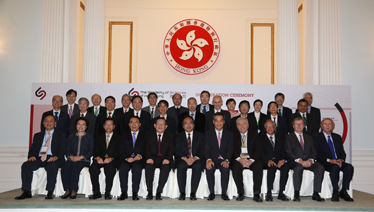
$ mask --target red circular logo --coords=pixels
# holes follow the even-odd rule
[[[190,75],[195,75],[203,73],[210,69],[215,63],[218,58],[220,51],[220,42],[217,34],[211,26],[205,22],[197,19],[187,19],[177,23],[172,27],[169,30],[165,37],[164,44],[164,53],[167,61],[175,70],[183,74]]]

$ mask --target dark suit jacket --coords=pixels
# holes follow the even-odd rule
[[[327,159],[333,159],[333,156],[323,132],[314,135],[314,140],[315,148],[317,152],[317,160],[322,164],[327,163]],[[335,133],[331,133],[331,137],[334,145],[336,156],[337,154],[337,159],[341,159],[341,160],[345,161],[346,157],[346,153],[345,153],[341,136]]]
[[[205,133],[205,115],[201,113],[196,110],[195,113],[195,118],[194,122],[195,122],[194,130],[199,132],[201,133]],[[178,133],[184,131],[183,126],[183,119],[187,116],[189,116],[189,111],[180,114],[178,124]]]
[[[228,130],[223,129],[221,132],[222,132],[221,139],[221,145],[219,149],[217,136],[215,130],[216,129],[209,131],[208,130],[205,134],[205,141],[204,145],[205,159],[218,159],[220,155],[226,160],[231,161],[234,149],[234,138],[232,132]]]
[[[274,149],[270,141],[270,140],[266,134],[257,137],[258,141],[261,145],[261,160],[263,164],[267,164],[270,159],[276,163],[278,163],[279,160],[283,160],[287,161],[286,153],[284,147],[284,140],[276,135],[275,136],[275,145]]]
[[[92,114],[94,114],[94,106],[92,106],[88,108],[87,111]],[[98,114],[99,114],[106,111],[106,108],[102,106],[100,106],[100,109]]]
[[[64,161],[65,159],[64,157],[66,145],[66,134],[55,129],[53,134],[52,137],[52,145],[50,146],[51,150],[53,156],[56,156],[60,161],[60,159]],[[28,153],[28,158],[33,157],[39,158],[39,155],[41,147],[43,144],[44,140],[45,130],[34,134],[33,141]]]
[[[176,164],[178,164],[182,159],[182,157],[189,157],[189,152],[186,134],[184,130],[183,132],[179,133],[175,138],[175,156]],[[197,156],[200,160],[204,160],[204,134],[196,131],[193,131],[193,136],[191,137],[192,141],[192,147],[191,151],[193,157]]]
[[[171,106],[173,107],[169,107],[167,113],[167,115],[173,117],[176,121],[179,117],[177,119],[177,114],[175,106]],[[188,112],[188,108],[184,107],[185,106],[180,106],[179,111],[180,109],[179,116],[183,113],[186,112]]]
[[[292,113],[292,109],[291,109],[287,107],[283,106],[283,111],[282,118],[283,116],[286,120],[288,124],[289,118],[289,117]],[[270,113],[271,112],[267,111],[267,115],[270,115]]]
[[[113,133],[109,143],[108,150],[106,147],[106,135],[105,133],[97,136],[95,140],[93,155],[94,158],[99,157],[100,157],[104,160],[106,157],[110,157],[116,159],[120,158],[119,157],[119,149],[121,138],[118,134]]]
[[[73,111],[73,115],[78,114],[80,111],[78,105],[79,104],[74,103]],[[68,104],[66,104],[62,106],[61,109],[61,110],[69,115],[68,106]]]
[[[174,142],[174,136],[168,132],[164,132],[163,135],[161,143],[161,150],[162,158],[165,159],[169,160],[171,164],[173,162]],[[153,159],[157,157],[158,153],[158,140],[157,133],[155,132],[151,132],[146,135],[145,151],[145,160],[149,159]]]
[[[137,155],[141,155],[143,160],[144,157],[145,146],[146,138],[146,133],[144,132],[139,131],[135,143],[135,147],[133,147],[133,144],[132,135],[131,131],[127,131],[122,135],[120,143],[120,158],[122,159],[126,159],[130,157],[134,152],[135,156]]]
[[[120,108],[115,109],[115,113],[122,113],[123,116],[125,114],[123,108],[124,107],[120,107]],[[129,108],[126,113],[131,112],[129,113],[133,113],[133,109],[131,108]]]
[[[247,134],[247,148],[248,154],[250,159],[259,160],[260,152],[261,150],[260,145],[256,138],[258,137],[257,133],[252,132],[248,131]],[[241,153],[242,139],[241,134],[239,131],[234,134],[234,151],[232,159],[234,160],[239,157],[240,157]]]
[[[198,106],[197,104],[196,111],[203,113],[201,111],[201,104],[199,104]],[[213,111],[214,110],[214,106],[210,104],[208,104],[209,106],[209,111]]]
[[[168,116],[166,117],[167,119],[167,124],[168,126],[166,130],[165,131],[170,133],[174,135],[174,137],[177,133],[177,123],[176,125],[177,121],[172,117]],[[157,119],[161,117],[159,116],[155,117],[155,118],[151,120],[150,132],[154,132],[155,131],[154,124],[155,124]]]
[[[87,112],[85,118],[88,119],[89,124],[87,129],[86,132],[87,133],[93,135],[94,135],[96,125],[96,119],[97,117],[93,114]],[[69,130],[69,134],[73,134],[77,132],[75,122],[80,116],[80,113],[73,115],[70,120]]]
[[[310,114],[314,115],[316,119],[318,126],[320,126],[321,120],[321,116],[320,109],[315,107],[311,106]],[[296,109],[296,112],[298,112],[298,109]]]
[[[306,121],[307,125],[308,126],[304,127],[304,133],[308,134],[308,135],[312,136],[319,131],[319,127],[317,124],[317,122],[314,116],[308,113],[306,113],[307,123]],[[293,114],[289,117],[289,131],[290,133],[294,132],[293,126],[292,123],[293,120],[298,117],[302,118],[302,117],[299,112],[297,112]]]
[[[286,120],[286,118],[277,116],[277,120],[276,127],[276,131],[275,133],[276,137],[281,138],[283,141],[284,137],[288,134],[288,124]],[[271,115],[268,115],[263,121],[261,124],[261,129],[262,127],[261,134],[266,134],[265,128],[264,125],[267,120],[271,119]]]
[[[303,150],[299,141],[296,134],[295,133],[291,133],[285,137],[285,150],[288,157],[292,162],[296,159],[300,158],[303,160],[314,159],[315,161],[316,157],[317,153],[316,153],[314,144],[313,139],[312,137],[304,133],[303,134],[304,150]]]
[[[247,129],[251,132],[257,133],[258,132],[257,129],[257,124],[256,120],[254,116],[250,116],[248,113],[247,117],[249,125],[249,129]],[[239,132],[237,128],[236,121],[240,116],[241,118],[240,114],[239,116],[233,117],[230,122],[231,122],[230,127],[230,129],[234,134]]]
[[[139,130],[146,133],[149,132],[150,132],[151,122],[151,118],[150,113],[143,110],[141,110],[140,117],[141,125]],[[122,123],[124,123],[121,130],[122,132],[129,131],[130,129],[128,124],[130,119],[131,118],[135,116],[134,113],[135,112],[127,112],[122,118]],[[153,125],[152,126],[153,128]]]
[[[103,127],[103,126],[107,118],[107,112],[106,110],[102,112],[97,116],[95,130],[94,136],[95,134],[95,139],[98,135],[106,133]],[[115,129],[114,128],[114,133],[120,135],[121,133],[121,125],[122,113],[118,113],[118,115],[115,111],[111,116],[114,121]]]
[[[257,122],[254,112],[252,112],[247,115],[252,116],[255,118],[257,124],[256,126],[258,131],[259,129],[262,130],[261,125],[261,123],[265,121],[267,119],[266,115],[267,116],[266,114],[260,112],[260,114],[259,121]]]
[[[61,110],[60,109],[60,114],[57,122],[56,123],[55,129],[64,133],[65,133],[66,138],[67,137],[69,133],[69,126],[70,120],[69,115]],[[53,111],[54,110],[49,110],[51,111],[44,112],[42,116],[41,123],[41,130],[42,132],[45,131],[45,128],[43,124],[44,118],[49,115],[50,115],[54,116]]]
[[[215,114],[214,109],[205,114],[205,131],[215,130],[214,129],[213,118],[214,112]],[[224,115],[225,124],[224,125],[224,129],[229,130],[230,130],[230,126],[231,114],[227,111],[225,111],[221,109],[221,111]]]

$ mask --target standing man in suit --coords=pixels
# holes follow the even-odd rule
[[[69,115],[61,110],[61,107],[63,103],[63,100],[61,96],[57,95],[54,95],[52,99],[52,105],[53,109],[49,111],[44,112],[41,119],[41,132],[45,132],[45,128],[44,121],[47,116],[50,115],[54,116],[55,120],[56,120],[55,129],[66,134],[66,138],[69,133],[69,121],[70,123]]]
[[[267,115],[266,119],[261,124],[261,129],[262,127],[261,134],[265,135],[266,133],[265,127],[265,122],[268,120],[272,120],[274,123],[276,127],[275,131],[275,135],[279,138],[283,140],[284,138],[288,133],[288,124],[286,120],[286,118],[279,116],[278,112],[276,111],[278,110],[277,103],[274,101],[273,101],[268,104],[268,109],[269,115]]]
[[[105,130],[103,127],[107,119],[109,118],[113,119],[115,128],[114,129],[114,133],[120,135],[121,133],[121,125],[122,113],[115,113],[115,103],[116,101],[114,97],[113,96],[109,96],[105,98],[105,103],[106,111],[99,114],[99,116],[97,117],[95,129],[95,137],[96,137],[101,134],[105,134]]]
[[[180,114],[181,114],[188,111],[188,108],[185,107],[181,105],[182,101],[182,97],[179,93],[175,93],[172,97],[172,99],[174,106],[170,107],[167,112],[168,116],[173,117],[177,122],[177,129],[178,127],[178,121]]]
[[[260,125],[261,123],[265,122],[266,118],[266,114],[262,113],[261,110],[263,106],[263,104],[262,100],[258,99],[256,100],[255,100],[253,104],[254,108],[254,112],[249,113],[249,115],[255,117],[257,124],[257,132],[260,133],[262,128]]]
[[[260,143],[256,140],[257,134],[248,130],[249,128],[248,119],[241,117],[239,117],[236,122],[238,130],[234,135],[234,151],[232,160],[230,165],[232,170],[233,177],[238,191],[237,201],[242,201],[244,198],[243,171],[245,169],[250,169],[253,173],[253,194],[254,192],[253,200],[256,202],[262,202],[260,195],[262,182],[263,170],[261,161],[259,156],[260,152]]]
[[[145,147],[145,161],[146,159],[145,170],[146,182],[148,194],[146,200],[153,200],[153,186],[154,174],[155,168],[159,168],[160,172],[158,185],[156,193],[156,200],[162,200],[161,195],[163,191],[164,186],[168,179],[171,168],[171,163],[173,163],[174,141],[174,136],[171,134],[165,131],[168,126],[167,125],[166,120],[162,118],[158,118],[154,125],[156,132],[151,132],[147,134],[146,142]]]
[[[210,99],[210,95],[209,91],[203,90],[200,95],[200,98],[201,104],[197,105],[197,106],[196,110],[205,115],[208,112],[214,110],[214,106],[210,104],[209,103]]]
[[[118,149],[120,142],[120,136],[114,133],[115,126],[113,118],[107,118],[103,125],[104,130],[105,128],[105,133],[97,136],[94,147],[93,156],[93,162],[89,169],[93,191],[93,195],[88,198],[93,200],[101,197],[100,187],[99,182],[100,169],[104,168],[106,188],[105,189],[105,199],[108,200],[112,199],[111,193],[113,182],[114,177],[116,173],[116,162],[119,158],[119,153]]]
[[[238,133],[237,125],[236,120],[241,117],[246,118],[247,118],[249,125],[249,131],[251,132],[258,133],[256,120],[254,116],[250,116],[248,113],[250,109],[250,103],[246,100],[244,100],[239,103],[239,110],[241,114],[231,119],[230,130],[230,131],[234,133]]]
[[[291,134],[294,130],[293,125],[293,120],[298,117],[301,118],[304,122],[304,133],[308,134],[308,135],[312,136],[319,131],[319,127],[315,118],[314,115],[307,113],[307,107],[308,103],[307,100],[303,99],[300,99],[298,102],[298,108],[296,112],[289,117],[289,130]]]
[[[147,97],[149,104],[149,105],[141,109],[143,110],[149,113],[150,113],[151,119],[152,119],[160,115],[158,110],[157,107],[157,101],[158,97],[156,93],[152,92],[150,93],[149,93]]]
[[[286,120],[288,124],[289,121],[289,117],[292,113],[292,110],[290,108],[283,106],[283,104],[285,100],[285,95],[282,93],[277,93],[275,96],[275,102],[277,103],[278,109],[278,114],[280,117],[284,117]],[[267,115],[271,114],[268,111]]]
[[[307,92],[303,94],[303,98],[307,100],[308,104],[308,107],[307,112],[310,114],[314,115],[316,119],[318,126],[320,126],[321,120],[321,116],[320,109],[318,108],[314,108],[316,107],[311,106],[313,102],[313,94],[309,92]]]
[[[352,202],[354,201],[347,192],[349,189],[349,185],[352,179],[354,170],[353,166],[350,164],[345,162],[346,156],[343,145],[342,137],[334,132],[335,124],[331,118],[326,118],[322,121],[321,126],[322,132],[314,135],[314,140],[317,153],[317,160],[324,166],[325,170],[329,172],[331,181],[333,188],[333,192],[332,196],[331,201],[339,201],[339,189],[338,185],[340,172],[341,170],[343,173],[343,179],[342,188],[340,192],[340,197],[346,201]]]
[[[130,131],[126,131],[123,136],[122,134],[120,145],[120,159],[118,167],[119,171],[120,182],[121,188],[121,194],[118,200],[124,200],[128,198],[128,192],[127,194],[128,186],[128,172],[132,169],[132,200],[139,200],[138,194],[139,188],[142,172],[144,165],[144,153],[146,137],[146,133],[139,130],[141,123],[139,117],[135,116],[130,118],[130,120],[128,124],[130,128]]]
[[[66,98],[68,102],[67,104],[62,106],[61,109],[63,111],[69,114],[69,118],[71,118],[74,114],[78,114],[79,112],[79,108],[77,104],[75,103],[77,95],[77,91],[71,89],[66,92]]]
[[[298,117],[293,120],[293,124],[294,132],[290,134],[285,137],[285,150],[287,154],[290,164],[290,168],[294,171],[293,176],[294,190],[294,197],[293,201],[300,201],[300,196],[299,192],[301,187],[303,173],[304,169],[311,170],[314,174],[314,184],[313,188],[314,190],[313,194],[312,199],[321,202],[326,200],[320,197],[319,192],[321,192],[321,186],[324,175],[324,167],[315,160],[317,155],[312,137],[304,133],[304,122],[302,118]]]
[[[33,197],[32,196],[31,191],[31,185],[33,176],[33,172],[41,167],[44,167],[47,173],[47,181],[46,190],[48,191],[47,195],[44,199],[53,199],[53,192],[55,188],[56,180],[57,173],[59,168],[64,164],[65,160],[64,154],[65,152],[65,147],[66,135],[63,133],[55,129],[56,122],[53,115],[48,115],[43,120],[44,130],[34,135],[33,142],[30,148],[28,155],[28,160],[24,162],[21,168],[21,172],[22,186],[23,193],[19,196],[14,199],[19,200]]]
[[[275,176],[277,169],[280,170],[280,177],[278,199],[285,201],[289,201],[289,198],[283,193],[288,179],[289,168],[284,147],[284,142],[283,137],[278,137],[275,133],[276,125],[272,120],[268,119],[264,125],[265,133],[258,137],[258,141],[261,145],[261,159],[264,169],[267,169],[267,188],[266,201],[273,201],[272,192]]]
[[[123,115],[128,112],[130,113],[134,111],[132,110],[134,109],[130,108],[131,101],[131,97],[127,94],[124,94],[122,97],[121,103],[122,101],[122,107],[116,109],[115,111],[118,115],[118,113],[122,113],[122,115]],[[125,122],[124,124],[126,124]]]
[[[204,146],[205,158],[207,159],[206,166],[206,175],[209,189],[210,193],[208,199],[210,201],[215,199],[215,193],[214,189],[215,181],[214,174],[216,169],[219,169],[221,173],[221,182],[222,192],[221,199],[228,201],[227,191],[230,171],[229,166],[233,153],[234,148],[233,139],[233,134],[228,130],[224,129],[225,121],[223,113],[219,112],[213,115],[213,119],[214,129],[206,132],[205,137],[205,148]]]
[[[151,122],[153,126],[155,126],[155,124],[158,118],[162,118],[165,119],[168,127],[167,126],[166,132],[168,132],[174,135],[174,137],[177,133],[177,121],[172,117],[167,114],[168,108],[168,102],[165,100],[160,100],[158,103],[157,107],[159,111],[160,115],[154,118]],[[154,129],[151,131],[155,131],[156,130],[155,127],[152,127]]]
[[[97,117],[98,116],[100,112],[105,112],[106,108],[102,106],[101,107],[101,102],[102,100],[100,95],[98,94],[94,94],[93,96],[92,94],[91,100],[93,104],[93,106],[88,108],[88,112],[93,114]]]
[[[195,98],[194,97],[190,97],[188,100],[188,111],[183,113],[179,116],[178,133],[183,132],[183,123],[184,117],[189,116],[190,116],[193,118],[194,122],[194,131],[200,132],[201,133],[205,133],[205,115],[201,113],[196,109],[197,105],[197,102]]]
[[[210,111],[205,114],[206,121],[205,122],[205,130],[208,131],[212,130],[215,128],[213,122],[213,118],[214,114],[219,112],[223,114],[224,116],[225,122],[224,129],[229,130],[230,130],[230,124],[231,114],[227,111],[222,110],[221,108],[223,104],[223,101],[221,96],[214,96],[212,101],[214,106],[214,109]]]
[[[141,124],[140,128],[139,130],[146,133],[149,132],[150,132],[151,127],[153,128],[153,126],[151,126],[151,116],[150,113],[142,109],[143,100],[141,96],[133,96],[132,99],[132,105],[134,109],[132,112],[129,112],[124,115],[122,119],[122,123],[124,123],[124,124],[121,131],[123,132],[128,131],[130,130],[129,125],[125,123],[129,123],[130,118],[136,116],[140,118]]]
[[[96,117],[94,114],[88,113],[87,109],[88,109],[89,104],[89,100],[87,98],[83,97],[79,99],[78,104],[80,112],[81,113],[76,114],[71,117],[69,128],[69,134],[73,134],[78,132],[77,131],[75,121],[80,117],[85,117],[89,122],[88,129],[87,127],[86,133],[88,133],[92,135],[94,135],[95,127]]]
[[[177,171],[177,175],[178,185],[180,193],[179,200],[185,200],[186,194],[185,195],[186,180],[186,176],[187,168],[192,168],[191,189],[190,200],[196,200],[196,193],[200,180],[202,172],[204,168],[205,163],[204,156],[204,134],[201,133],[194,130],[194,121],[192,117],[186,116],[183,120],[182,124],[184,131],[178,134],[175,140],[175,150]]]

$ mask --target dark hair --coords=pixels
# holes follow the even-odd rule
[[[285,95],[284,94],[279,92],[280,93],[276,93],[274,98],[275,100],[277,96],[282,96],[283,99],[285,99]]]
[[[160,100],[157,105],[159,108],[161,103],[167,105],[165,106],[169,107],[169,103],[165,100]]]
[[[141,123],[141,121],[139,117],[138,116],[134,116],[130,118],[129,121],[130,124],[130,120],[133,118],[138,119],[138,122]]]
[[[234,102],[235,106],[236,104],[236,102],[233,98],[229,98],[228,100],[227,98],[226,105],[227,106],[230,102]]]
[[[300,104],[298,103],[304,102],[308,104],[308,101],[305,99],[300,99],[297,104],[298,105]]]
[[[179,95],[181,98],[182,99],[183,98],[181,94],[177,93],[176,93],[174,94],[173,93],[172,99],[176,96],[174,95]]]
[[[188,115],[184,116],[183,118],[182,125],[187,117],[188,118],[191,119],[194,125],[195,125],[195,122],[192,116]]]
[[[200,95],[200,96],[205,93],[208,94],[209,98],[210,96],[210,92],[205,90],[203,90]]]
[[[262,107],[263,105],[263,101],[259,99],[256,99],[253,104],[254,107],[256,103],[256,102],[260,102]]]
[[[156,124],[159,119],[160,121],[160,119],[165,121],[165,125],[169,125],[168,124],[167,120],[166,120],[162,117],[159,116],[159,117],[154,118],[154,124]]]
[[[114,120],[113,118],[106,118],[104,122],[104,124],[108,121],[112,121],[113,125],[115,125]]]
[[[135,98],[140,98],[140,99],[143,104],[143,98],[140,96],[136,95],[132,97],[131,102],[133,102]]]
[[[75,123],[75,127],[80,120],[86,121],[85,122],[87,127],[85,131],[88,129],[89,123],[88,119],[84,117],[78,117],[80,118],[76,119]]]
[[[43,123],[46,118],[46,117],[50,116],[53,117],[53,118],[56,123],[56,118],[52,115],[47,115],[45,118],[44,116]]]
[[[249,101],[245,100],[242,100],[239,104],[239,108],[240,108],[242,104],[248,104],[249,109],[250,108],[250,104]]]
[[[218,112],[213,115],[213,120],[214,120],[216,116],[222,116],[224,120],[225,118],[225,117],[224,113],[220,112]]]
[[[73,93],[74,93],[76,97],[77,95],[77,91],[72,89],[70,89],[66,92],[66,96],[67,96]]]
[[[156,99],[158,98],[157,94],[154,92],[150,92],[147,97],[147,99],[149,99],[151,95],[155,95]]]
[[[278,104],[274,101],[270,101],[272,102],[269,102],[267,107],[269,111],[269,109],[271,104],[275,104],[278,108]]]
[[[115,97],[111,96],[108,96],[106,97],[104,102],[108,101],[106,100],[110,98],[114,100],[114,102],[116,102]]]

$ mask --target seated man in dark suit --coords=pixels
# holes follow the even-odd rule
[[[266,201],[273,201],[272,192],[275,176],[277,169],[281,170],[280,171],[280,177],[278,199],[283,201],[287,201],[290,199],[283,193],[288,179],[289,168],[284,147],[284,141],[282,137],[278,137],[275,133],[275,124],[272,120],[268,119],[264,125],[265,133],[258,137],[258,142],[262,145],[261,152],[261,158],[264,169],[267,169],[267,188]]]
[[[114,133],[118,135],[122,134],[121,133],[121,125],[122,113],[115,113],[115,107],[116,101],[114,97],[113,96],[109,96],[105,98],[105,103],[106,111],[99,114],[96,121],[95,132],[94,134],[96,138],[98,135],[105,134],[105,131],[103,127],[105,122],[109,118],[113,119],[115,127],[114,129]]]
[[[210,201],[215,199],[215,193],[214,189],[215,181],[214,174],[216,169],[219,169],[221,173],[221,181],[222,193],[221,198],[228,201],[227,191],[230,171],[229,166],[230,161],[232,157],[234,148],[233,145],[233,134],[228,130],[224,129],[225,122],[225,118],[223,113],[219,112],[213,115],[213,119],[214,129],[205,133],[205,145],[204,149],[206,162],[206,175],[209,189],[210,193],[208,199]]]
[[[59,168],[64,164],[65,160],[64,156],[66,143],[65,145],[66,138],[65,134],[55,129],[56,122],[54,116],[48,115],[44,118],[43,123],[45,130],[35,134],[28,155],[28,160],[23,163],[21,170],[22,187],[23,193],[19,196],[14,199],[19,200],[32,197],[31,192],[31,185],[33,176],[33,172],[41,167],[44,167],[47,173],[47,181],[46,190],[48,191],[47,195],[44,199],[53,199],[53,192],[55,188],[56,180],[57,173]]]
[[[285,118],[287,123],[289,122],[289,117],[292,113],[292,110],[290,108],[283,106],[284,100],[285,102],[285,97],[283,93],[277,93],[275,96],[275,102],[277,103],[278,109],[278,115],[281,117]],[[267,115],[271,114],[270,113],[268,110]]]
[[[151,132],[147,134],[146,142],[145,147],[145,161],[146,159],[145,172],[146,182],[148,194],[147,195],[146,200],[153,200],[153,186],[154,174],[155,168],[159,168],[160,172],[158,185],[156,193],[156,200],[162,200],[161,195],[163,191],[164,186],[167,182],[172,165],[173,161],[174,143],[174,136],[170,133],[166,132],[167,124],[165,119],[161,118],[156,120],[155,125],[156,132]]]
[[[157,101],[158,97],[156,93],[154,92],[150,92],[147,97],[149,104],[149,105],[143,108],[142,109],[142,110],[147,112],[150,113],[151,119],[152,119],[160,115],[159,112],[159,110],[157,108]]]
[[[308,134],[308,135],[312,136],[319,131],[319,127],[315,118],[314,115],[307,113],[307,108],[308,102],[304,99],[300,99],[298,102],[298,111],[294,112],[296,113],[290,115],[289,120],[289,132],[291,133],[294,131],[293,124],[292,124],[294,119],[298,117],[301,118],[304,122],[304,133]]]
[[[278,107],[276,102],[272,101],[273,102],[269,102],[268,106],[268,110],[270,114],[266,116],[265,122],[264,120],[261,124],[262,131],[261,129],[261,134],[265,135],[266,133],[264,126],[266,121],[270,119],[271,120],[275,123],[276,126],[275,135],[279,138],[283,140],[284,138],[288,133],[288,124],[285,117],[280,117],[277,111]]]
[[[259,142],[256,140],[257,134],[248,130],[249,126],[247,119],[243,117],[239,117],[236,122],[238,130],[234,135],[234,149],[233,158],[230,165],[232,172],[233,177],[238,191],[237,201],[242,201],[244,198],[243,171],[245,169],[250,169],[253,173],[253,194],[254,192],[253,200],[256,202],[262,202],[260,195],[262,182],[263,170],[261,161],[259,155],[261,150]]]
[[[266,121],[266,114],[262,113],[261,110],[263,106],[263,104],[262,100],[258,99],[256,100],[255,100],[253,104],[254,108],[254,112],[249,113],[249,115],[254,117],[256,121],[257,125],[257,132],[260,133],[262,128],[260,125],[264,122]]]
[[[115,126],[113,118],[108,118],[103,125],[104,130],[105,128],[105,133],[101,134],[96,137],[95,142],[93,154],[93,162],[89,169],[93,191],[93,195],[91,195],[89,199],[94,199],[101,198],[101,195],[99,181],[100,169],[104,168],[106,188],[105,189],[105,199],[107,200],[112,199],[111,193],[113,182],[114,177],[116,173],[116,163],[115,161],[119,159],[119,153],[118,149],[120,142],[120,136],[114,133]]]
[[[181,114],[188,111],[188,108],[185,107],[181,105],[182,101],[182,97],[179,93],[175,93],[172,97],[172,99],[174,106],[170,107],[167,112],[167,115],[174,118],[176,120],[178,120],[180,115]],[[178,128],[178,125],[177,126]]]
[[[167,124],[166,132],[168,132],[174,135],[174,137],[177,133],[177,123],[175,119],[167,114],[168,108],[168,102],[165,100],[160,100],[158,103],[157,107],[159,111],[160,115],[151,120],[152,126],[152,130],[150,131],[155,131],[155,124],[158,118],[162,118],[166,120]]]
[[[345,162],[346,156],[343,145],[342,137],[334,132],[335,124],[331,118],[325,118],[321,123],[322,132],[314,135],[314,140],[317,153],[317,160],[324,166],[325,170],[329,172],[333,190],[331,201],[339,201],[339,189],[338,185],[340,172],[341,170],[343,173],[343,179],[342,188],[340,192],[340,197],[346,201],[353,202],[353,200],[346,191],[349,190],[349,185],[352,179],[354,170],[353,166],[350,164]]]
[[[238,116],[232,118],[230,122],[231,122],[230,127],[230,131],[234,133],[234,134],[239,132],[237,128],[236,121],[239,117],[243,117],[248,119],[249,127],[249,131],[251,132],[258,133],[256,120],[254,116],[249,116],[248,111],[249,113],[250,107],[250,103],[246,100],[244,100],[239,103],[239,110],[241,114]]]
[[[140,128],[139,130],[146,133],[149,132],[150,132],[151,127],[153,128],[153,126],[151,126],[151,116],[150,113],[142,109],[143,100],[141,96],[133,96],[132,99],[132,105],[134,109],[133,112],[129,112],[124,115],[122,119],[122,123],[124,123],[122,127],[122,132],[125,132],[130,130],[129,125],[125,123],[129,123],[130,118],[136,116],[140,118],[141,124]]]
[[[120,160],[118,165],[120,181],[121,189],[121,194],[118,200],[124,200],[128,198],[128,174],[131,168],[132,172],[132,200],[139,200],[138,194],[139,188],[142,172],[144,165],[144,153],[146,137],[146,133],[139,130],[141,123],[139,117],[135,116],[130,118],[130,120],[128,124],[130,128],[130,131],[127,131],[122,135],[120,145]]]
[[[186,174],[188,168],[192,169],[191,187],[191,191],[190,198],[192,200],[196,200],[196,193],[200,180],[202,171],[203,171],[205,163],[204,156],[204,134],[198,132],[194,130],[194,122],[192,117],[186,116],[182,123],[184,132],[179,133],[175,139],[175,157],[177,169],[177,175],[178,185],[180,193],[179,200],[185,200]]]
[[[318,126],[320,126],[321,120],[321,116],[320,109],[315,107],[311,106],[313,102],[313,94],[309,92],[307,92],[303,94],[303,98],[307,100],[308,104],[308,107],[307,112],[310,114],[314,115],[316,119]]]
[[[94,135],[96,118],[97,118],[94,114],[88,113],[87,109],[88,109],[89,104],[89,100],[87,98],[83,97],[79,99],[78,104],[80,112],[81,113],[75,114],[71,117],[69,128],[69,134],[73,134],[77,132],[75,121],[80,117],[84,117],[89,120],[89,125],[86,131],[86,133],[93,135]]]
[[[214,110],[214,106],[210,104],[209,103],[210,99],[210,95],[209,91],[203,90],[200,95],[200,98],[201,104],[197,105],[197,106],[196,110],[201,113],[205,115],[208,112]]]
[[[122,113],[122,115],[123,115],[128,112],[133,112],[133,110],[134,109],[130,108],[131,100],[131,96],[127,94],[124,94],[122,97],[121,103],[122,101],[122,107],[115,109],[115,113]],[[124,124],[126,124],[125,122]]]
[[[66,92],[66,98],[68,102],[67,104],[62,106],[61,109],[62,111],[67,113],[69,116],[70,119],[74,114],[78,114],[79,112],[79,108],[77,104],[75,103],[77,95],[77,91],[71,89]]]
[[[205,122],[205,130],[208,131],[214,130],[213,118],[214,114],[219,112],[223,114],[224,114],[225,122],[224,129],[229,130],[230,130],[230,124],[231,114],[227,111],[222,110],[221,108],[223,104],[223,101],[221,96],[214,96],[212,101],[214,106],[214,109],[210,111],[205,114],[206,121]]]
[[[183,113],[179,116],[178,132],[179,133],[184,131],[183,126],[183,121],[186,116],[190,116],[193,118],[194,122],[194,131],[200,132],[201,133],[205,133],[205,115],[201,113],[196,109],[197,103],[196,99],[194,97],[190,97],[188,100],[188,111]]]
[[[101,102],[102,100],[100,95],[99,94],[95,94],[93,95],[92,95],[91,99],[93,106],[88,108],[88,112],[93,114],[97,117],[101,112],[105,112],[106,108],[102,106],[101,107]]]
[[[293,124],[294,132],[290,134],[285,137],[285,150],[289,160],[290,168],[294,171],[293,175],[294,191],[294,197],[293,201],[300,201],[300,196],[299,192],[301,187],[303,173],[304,169],[311,170],[314,174],[314,184],[313,188],[314,190],[313,194],[312,199],[318,201],[324,201],[324,199],[320,197],[319,192],[321,192],[321,186],[324,175],[324,170],[323,166],[316,161],[316,154],[313,138],[303,132],[304,126],[304,122],[302,118],[298,117],[293,120]]]
[[[69,115],[61,110],[61,106],[63,102],[62,96],[56,95],[54,97],[53,95],[52,103],[53,109],[49,111],[44,112],[41,119],[41,132],[44,132],[45,130],[44,124],[44,120],[46,116],[50,115],[54,116],[54,117],[56,121],[55,129],[66,134],[66,138],[69,133],[69,121],[70,123]]]

